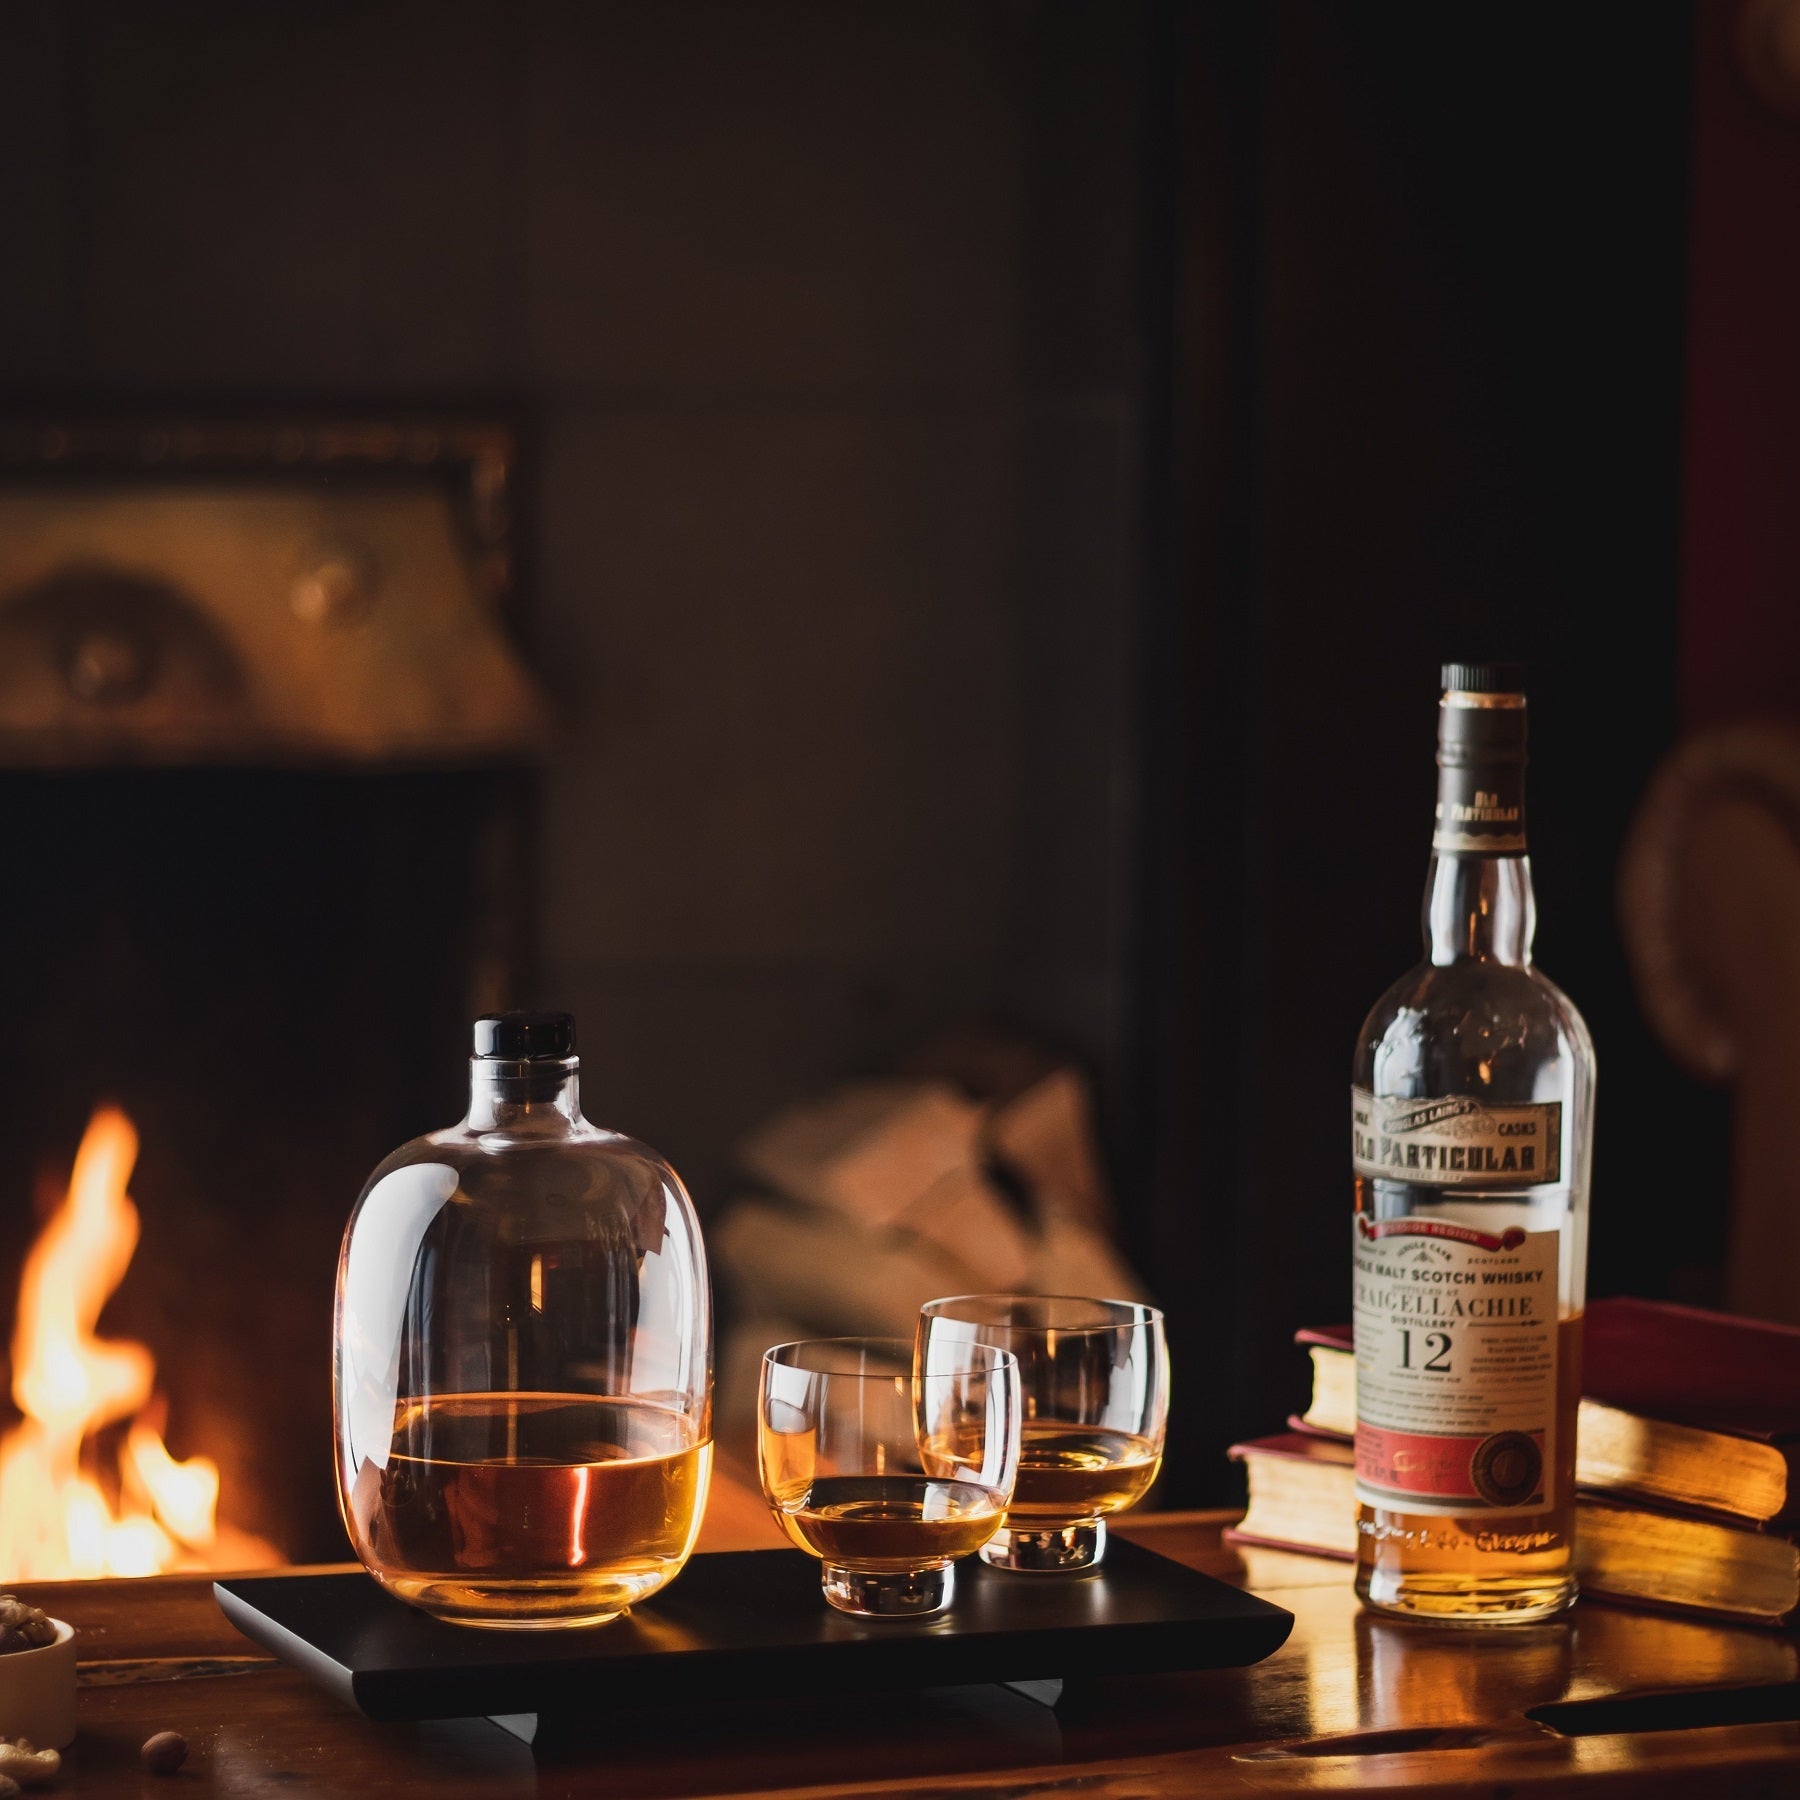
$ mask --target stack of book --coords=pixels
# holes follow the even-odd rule
[[[1774,1626],[1800,1620],[1800,1330],[1640,1299],[1591,1302],[1586,1317],[1577,1453],[1577,1565],[1582,1592]],[[1356,1529],[1352,1440],[1355,1421],[1355,1361],[1350,1328],[1341,1326],[1296,1334],[1313,1357],[1312,1402],[1284,1433],[1232,1446],[1247,1472],[1250,1506],[1232,1535],[1242,1540],[1348,1559],[1355,1555]]]

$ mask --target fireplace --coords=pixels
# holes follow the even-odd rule
[[[458,1114],[467,1018],[515,999],[525,968],[526,851],[546,710],[508,635],[513,439],[503,426],[455,420],[30,423],[0,429],[0,776],[11,876],[0,895],[0,1128],[11,1153],[0,1167],[0,1313],[10,1334],[28,1251],[84,1186],[98,1236],[68,1260],[117,1288],[35,1303],[67,1316],[78,1353],[52,1342],[43,1357],[106,1387],[75,1461],[108,1510],[107,1568],[166,1562],[333,1558],[344,1553],[329,1473],[329,1306],[338,1237],[361,1180],[392,1144]],[[21,1393],[50,1381],[41,1358],[12,1358],[14,1448],[67,1436],[67,1416],[17,1423]],[[199,1457],[216,1464],[224,1541],[205,1549],[172,1492],[208,1480]],[[90,1522],[70,1573],[94,1573],[92,1499],[79,1501]]]

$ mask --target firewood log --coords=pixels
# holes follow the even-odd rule
[[[747,1171],[776,1192],[835,1211],[873,1230],[891,1222],[951,1173],[979,1171],[982,1109],[942,1083],[903,1080],[850,1083],[819,1100],[790,1107],[754,1132],[740,1147],[739,1157]]]

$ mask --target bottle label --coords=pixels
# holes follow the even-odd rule
[[[1522,782],[1517,772],[1457,768],[1444,770],[1440,778],[1432,846],[1434,851],[1461,854],[1520,855],[1528,849],[1523,820]]]
[[[1410,1513],[1495,1518],[1540,1513],[1555,1506],[1559,1232],[1511,1227],[1495,1235],[1463,1224],[1418,1217],[1374,1221],[1359,1213],[1355,1219],[1356,1495],[1363,1504]]]
[[[1353,1168],[1358,1175],[1435,1187],[1506,1190],[1561,1182],[1562,1102],[1492,1104],[1467,1095],[1424,1100],[1379,1096],[1353,1086]]]

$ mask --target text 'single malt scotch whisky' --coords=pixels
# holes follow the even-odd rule
[[[1424,914],[1427,957],[1379,999],[1362,1028],[1353,1070],[1354,1301],[1357,1389],[1358,1594],[1384,1613],[1457,1624],[1535,1621],[1563,1610],[1575,1599],[1573,1484],[1595,1078],[1593,1045],[1577,1009],[1531,962],[1535,910],[1525,831],[1526,704],[1521,671],[1512,665],[1450,664],[1443,669],[1437,814]]]

